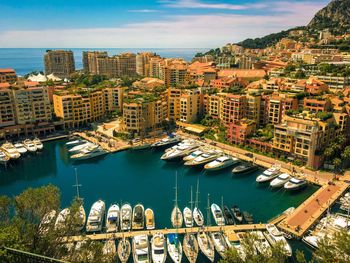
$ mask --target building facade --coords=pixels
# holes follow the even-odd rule
[[[72,51],[64,50],[47,50],[45,55],[44,56],[45,72],[47,75],[52,74],[60,78],[68,78],[75,70],[75,66],[74,55]]]

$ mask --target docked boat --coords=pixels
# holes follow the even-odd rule
[[[152,147],[157,148],[165,147],[170,145],[175,144],[181,141],[181,137],[177,135],[170,134],[168,137],[164,138],[159,141],[156,142],[151,145]]]
[[[65,223],[68,218],[70,214],[70,209],[68,208],[66,208],[61,211],[60,212],[57,217],[55,223],[55,229],[57,230],[61,230],[65,227]]]
[[[163,263],[166,261],[167,253],[166,244],[166,240],[163,234],[161,233],[157,233],[155,234],[154,234],[151,240],[151,248],[152,262],[157,263]]]
[[[6,164],[10,159],[10,157],[5,154],[4,151],[3,152],[0,148],[0,164]]]
[[[215,221],[218,226],[222,226],[225,225],[225,221],[224,216],[221,209],[217,204],[213,203],[211,206],[211,211]]]
[[[289,190],[299,190],[307,186],[307,181],[305,180],[303,180],[292,177],[289,181],[284,184],[284,189]]]
[[[177,174],[176,172],[175,189],[175,194],[174,207],[171,213],[171,218],[172,226],[175,228],[179,228],[182,226],[183,222],[183,216],[181,211],[178,206],[178,195],[177,178]]]
[[[55,218],[56,218],[57,212],[56,210],[51,210],[51,211],[45,214],[42,219],[39,226],[39,233],[43,235],[44,235],[49,232],[50,226]]]
[[[246,211],[242,211],[244,212],[242,213],[245,221],[247,222],[245,223],[252,224],[253,224],[254,220],[253,219],[252,213],[251,215],[250,213]]]
[[[107,256],[108,259],[114,259],[116,255],[117,252],[116,247],[115,240],[113,239],[108,239],[104,244],[102,250],[103,255]]]
[[[133,210],[132,221],[132,229],[135,230],[139,230],[144,229],[145,216],[144,213],[144,206],[140,203],[136,205],[135,206]]]
[[[242,223],[243,221],[243,216],[238,206],[237,205],[233,205],[231,209],[233,215],[235,219],[238,223]]]
[[[109,208],[107,212],[106,225],[106,231],[109,232],[114,232],[118,231],[119,224],[120,220],[120,210],[118,205],[116,204],[112,204]]]
[[[204,165],[208,163],[213,161],[219,157],[222,152],[220,151],[215,150],[211,150],[205,152],[199,156],[192,160],[188,161],[183,164],[186,166],[197,166]]]
[[[276,178],[280,173],[281,166],[279,165],[273,165],[272,167],[266,170],[260,175],[256,178],[256,182],[261,183],[268,182]]]
[[[39,138],[35,138],[33,141],[33,142],[35,145],[37,149],[38,150],[42,150],[43,148],[43,144]]]
[[[271,256],[272,254],[271,246],[270,245],[263,233],[262,231],[254,231],[250,233],[254,236],[254,245],[258,252],[263,255]]]
[[[138,235],[133,237],[133,245],[132,243],[133,251],[133,259],[135,263],[150,263],[151,261],[151,259],[149,249],[149,243],[147,235]]]
[[[93,158],[107,154],[107,151],[103,150],[100,146],[91,146],[93,147],[89,147],[85,148],[79,153],[71,156],[71,159],[76,160],[84,160]]]
[[[203,154],[204,154],[204,151],[200,149],[199,149],[197,150],[196,150],[190,154],[184,157],[183,160],[183,161],[188,162],[186,161],[191,161]]]
[[[168,252],[171,258],[174,263],[178,263],[182,262],[182,246],[177,233],[172,233],[167,235],[167,246]]]
[[[151,148],[152,143],[151,145],[151,143],[146,143],[148,142],[142,143],[142,142],[138,144],[133,146],[131,149],[134,150],[142,150]]]
[[[194,234],[187,234],[184,236],[183,243],[183,251],[187,258],[190,263],[194,263],[197,261],[199,250],[198,242]]]
[[[230,210],[227,206],[224,206],[223,212],[224,218],[225,216],[225,220],[227,224],[228,225],[234,225],[235,223],[234,218]]]
[[[14,146],[21,155],[26,153],[29,151],[24,147],[23,143],[18,142],[14,144]]]
[[[192,210],[190,208],[186,207],[185,207],[183,211],[184,222],[186,227],[193,227],[193,219]]]
[[[195,222],[197,226],[202,227],[204,224],[204,218],[202,213],[200,209],[199,208],[199,178],[197,181],[196,197],[195,200],[195,208],[193,210],[193,216],[194,222]]]
[[[86,213],[84,208],[83,205],[80,205],[76,215],[77,221],[76,219],[77,224],[76,225],[76,229],[77,231],[81,231],[84,227],[86,222]]]
[[[195,142],[188,142],[190,143],[185,143],[178,146],[169,151],[166,151],[161,157],[162,160],[167,160],[167,161],[179,159],[183,158],[183,157],[188,155],[197,149],[200,146]]]
[[[83,144],[87,142],[86,140],[76,139],[78,140],[73,140],[66,143],[65,145],[68,147],[72,147],[78,145]]]
[[[130,204],[126,203],[123,206],[122,204],[120,216],[121,218],[121,229],[122,231],[126,231],[131,229],[132,215],[132,208]]]
[[[204,167],[205,170],[210,171],[216,171],[224,169],[232,166],[240,162],[239,159],[229,156],[225,156],[222,156],[211,162],[206,164]]]
[[[266,233],[264,233],[266,238],[272,246],[276,245],[276,243],[280,243],[282,244],[285,251],[285,254],[290,257],[291,255],[292,257],[292,251],[291,247],[288,243],[284,236],[283,236],[282,232],[279,231],[276,226],[272,224],[268,224],[266,227],[266,228],[268,232]]]
[[[199,247],[204,255],[212,262],[214,262],[215,254],[214,246],[211,240],[208,236],[204,231],[202,231],[197,234],[197,238]]]
[[[228,246],[228,248],[233,249],[235,249],[237,252],[239,257],[245,262],[246,257],[246,253],[244,248],[241,244],[241,243],[240,239],[238,235],[235,235],[235,239],[233,240],[229,240],[227,236],[224,236],[226,242]]]
[[[33,143],[34,142],[28,139],[27,139],[23,141],[23,144],[26,149],[30,152],[36,152],[37,150],[37,146]]]
[[[19,158],[21,155],[15,147],[14,147],[12,143],[8,142],[4,143],[1,147],[1,150],[11,159],[15,159],[13,160],[19,159]]]
[[[119,241],[117,249],[118,255],[118,257],[121,263],[126,263],[128,260],[130,256],[131,252],[131,245],[130,240],[124,237]]]
[[[291,177],[289,174],[285,173],[281,174],[280,175],[270,182],[270,186],[273,188],[283,187],[286,182],[288,182]]]
[[[74,153],[78,153],[85,148],[91,146],[92,146],[96,145],[90,142],[87,141],[85,142],[75,146],[68,150],[68,152],[73,154]]]
[[[225,253],[229,248],[222,233],[218,232],[212,232],[209,234],[213,242],[215,248],[219,255],[223,258],[225,258]]]
[[[105,205],[104,201],[100,200],[99,200],[93,204],[90,211],[87,222],[86,227],[86,231],[89,232],[97,232],[102,230],[103,218],[104,220],[105,212]]]
[[[257,170],[258,170],[258,166],[250,163],[245,163],[243,164],[238,166],[234,168],[233,167],[232,173],[235,174],[245,174],[253,172]]]
[[[145,211],[146,228],[148,230],[156,229],[155,228],[155,222],[154,213],[152,209],[148,208]]]

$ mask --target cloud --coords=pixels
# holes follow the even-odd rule
[[[141,13],[150,13],[159,12],[159,10],[149,9],[138,9],[134,10],[128,10],[128,12]]]
[[[217,3],[205,3],[198,0],[176,0],[174,1],[165,0],[161,1],[158,1],[163,4],[167,7],[176,8],[196,8],[215,9],[236,10],[243,10],[253,8],[257,8],[255,9],[267,7],[266,6],[266,5],[261,3],[259,4],[239,4]]]

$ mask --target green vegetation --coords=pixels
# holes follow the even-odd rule
[[[319,69],[321,74],[323,75],[327,75],[343,77],[349,77],[350,75],[350,65],[338,65],[322,63],[318,65],[318,69]]]
[[[342,170],[343,166],[344,166],[346,161],[350,158],[350,146],[346,146],[346,138],[343,134],[339,134],[341,135],[337,135],[330,143],[329,142],[323,153],[325,158],[326,163],[334,165],[337,171],[338,171]]]
[[[316,115],[316,117],[323,121],[325,121],[333,117],[333,113],[331,112],[318,112]]]
[[[98,75],[83,74],[75,73],[77,74],[72,74],[71,79],[72,83],[76,85],[77,86],[83,86],[88,87],[96,85],[107,79],[107,77],[106,76]]]

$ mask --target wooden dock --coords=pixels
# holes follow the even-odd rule
[[[76,242],[88,239],[91,240],[97,240],[120,239],[124,237],[128,238],[132,238],[133,236],[140,235],[153,235],[160,232],[166,235],[172,233],[186,234],[187,233],[197,233],[204,229],[205,232],[218,232],[218,231],[226,233],[231,233],[232,231],[236,232],[251,231],[258,230],[262,230],[266,229],[266,224],[247,224],[245,225],[238,225],[220,226],[198,227],[187,228],[171,229],[166,229],[168,228],[163,229],[147,230],[133,231],[112,233],[108,233],[92,234],[76,236],[67,237],[63,238],[63,242]]]

